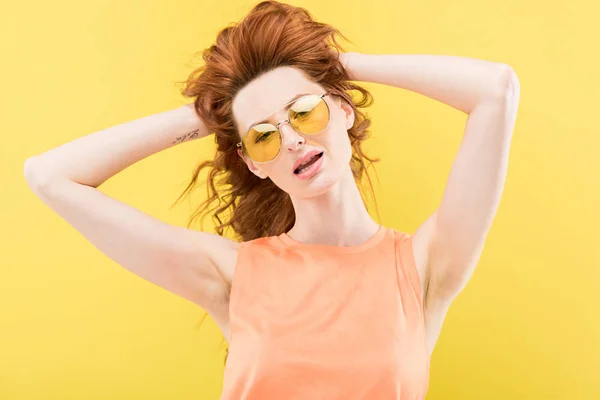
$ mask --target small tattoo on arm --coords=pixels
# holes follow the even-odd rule
[[[171,144],[177,144],[181,143],[185,141],[191,140],[197,138],[199,134],[199,129],[195,129],[195,130],[186,134],[176,138],[174,142]]]

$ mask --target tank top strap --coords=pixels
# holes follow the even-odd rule
[[[230,310],[234,308],[242,294],[244,287],[244,282],[247,278],[246,277],[250,272],[246,270],[252,265],[249,261],[253,248],[253,241],[243,241],[239,243],[237,256],[230,289],[229,306]]]
[[[261,272],[253,270],[257,267],[261,265],[260,258],[264,258],[268,252],[273,252],[273,246],[268,245],[277,237],[265,237],[247,241],[239,242],[238,251],[232,279],[232,284],[230,290],[230,309],[234,309],[239,299],[244,297],[246,288],[246,284],[248,280],[252,279],[254,275]]]
[[[419,274],[416,266],[416,262],[413,250],[413,236],[406,232],[394,230],[397,262],[396,263],[401,293],[411,293],[414,298],[418,303],[421,313],[423,310],[423,300],[422,291]]]

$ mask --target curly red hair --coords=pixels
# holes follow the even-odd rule
[[[335,96],[339,96],[352,107],[355,115],[353,126],[347,131],[353,151],[350,165],[357,185],[365,173],[372,193],[374,189],[365,164],[381,161],[367,157],[362,148],[363,141],[369,137],[370,119],[357,108],[370,106],[373,102],[372,95],[364,88],[350,81],[348,74],[338,57],[343,48],[336,39],[336,35],[348,41],[338,30],[327,24],[316,22],[306,9],[274,1],[262,1],[256,5],[241,22],[226,27],[218,33],[215,44],[201,51],[204,64],[189,75],[181,92],[185,97],[194,98],[194,106],[197,114],[214,134],[217,147],[215,158],[201,163],[195,169],[191,180],[177,202],[196,185],[200,172],[205,168],[209,168],[207,183],[208,198],[196,209],[188,222],[188,228],[198,216],[212,214],[219,236],[228,225],[244,241],[281,234],[291,229],[295,221],[295,213],[289,195],[278,187],[269,179],[261,179],[252,173],[237,153],[236,144],[241,140],[233,117],[232,103],[235,96],[245,85],[265,72],[281,66],[292,66],[299,69]],[[361,101],[355,101],[349,94],[350,90],[362,94]],[[225,185],[218,192],[216,184]]]
[[[235,96],[245,85],[265,72],[281,66],[292,66],[301,70],[326,89],[341,97],[352,106],[355,114],[355,122],[348,132],[353,151],[351,166],[357,185],[366,171],[366,161],[372,164],[380,160],[368,158],[361,146],[363,141],[370,136],[368,129],[372,122],[357,108],[370,106],[373,101],[372,95],[366,89],[351,82],[347,73],[337,56],[343,49],[336,39],[336,34],[347,40],[338,30],[327,24],[314,21],[310,13],[305,9],[274,1],[262,1],[255,6],[241,22],[226,27],[218,33],[216,43],[201,52],[205,64],[190,74],[182,91],[185,97],[195,98],[194,105],[198,115],[215,135],[217,150],[215,158],[201,163],[195,169],[191,180],[177,202],[194,187],[202,170],[209,167],[207,182],[208,197],[195,211],[188,222],[188,228],[198,216],[212,214],[215,221],[217,234],[223,235],[226,227],[230,226],[244,242],[262,237],[278,235],[291,229],[295,221],[295,214],[289,195],[278,187],[269,179],[261,179],[253,174],[237,153],[236,146],[240,138],[233,116],[232,103]],[[353,90],[362,93],[362,99],[356,103],[348,93]],[[219,194],[216,184],[226,185]],[[369,175],[366,174],[372,193],[373,188]],[[229,215],[222,216],[229,210]]]

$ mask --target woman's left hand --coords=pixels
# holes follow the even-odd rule
[[[345,52],[339,52],[339,57],[336,50],[332,49],[331,51],[335,58],[337,58],[342,65],[344,69],[347,73],[349,75],[350,79],[352,79],[351,70],[350,72],[349,65],[349,60],[352,54],[355,54],[350,52],[343,53]]]

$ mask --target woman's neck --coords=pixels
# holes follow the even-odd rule
[[[300,199],[292,197],[292,201],[296,215],[296,221],[292,229],[287,233],[289,237],[299,242],[341,246],[353,246],[364,242],[374,235],[379,228],[379,224],[370,216],[364,204],[349,167],[337,183],[322,195],[308,199]]]

